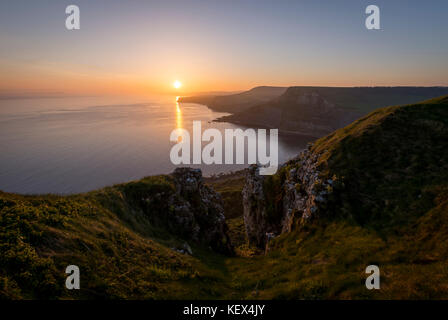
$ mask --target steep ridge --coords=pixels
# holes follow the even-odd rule
[[[266,256],[254,258],[243,265],[235,265],[231,270],[246,287],[258,289],[247,293],[248,298],[277,299],[448,299],[448,275],[446,269],[448,255],[448,96],[412,105],[383,108],[371,113],[348,126],[318,140],[296,158],[286,163],[275,176],[259,176],[257,167],[250,167],[243,192],[244,218],[249,241],[266,252]],[[381,290],[367,290],[364,284],[366,277],[365,270],[368,265],[378,265],[381,273]]]
[[[263,247],[266,241],[264,234],[273,232],[278,235],[285,232],[289,232],[294,221],[300,224],[315,218],[349,218],[362,225],[367,224],[384,231],[411,223],[433,207],[433,201],[438,192],[448,187],[448,96],[418,104],[380,109],[356,121],[352,124],[318,140],[294,159],[286,163],[275,176],[259,177],[258,168],[254,167],[249,170],[243,194],[244,204],[244,214],[249,234],[257,234],[254,244]]]

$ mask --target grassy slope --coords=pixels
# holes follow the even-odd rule
[[[116,186],[85,194],[70,196],[45,195],[41,196],[24,196],[0,192],[0,297],[5,298],[150,298],[218,298],[225,294],[223,288],[215,289],[215,282],[223,282],[223,273],[217,263],[221,257],[208,250],[193,246],[194,257],[178,253],[170,248],[180,246],[183,242],[175,236],[155,227],[140,213],[134,210],[125,199],[138,193],[140,189],[158,191],[173,188],[172,182],[166,176],[156,176],[143,179],[137,182]],[[81,290],[68,291],[64,288],[65,278],[65,267],[71,264],[79,265],[81,272]]]
[[[320,154],[320,166],[323,178],[337,176],[343,178],[345,188],[339,207],[331,210],[332,216],[320,218],[312,224],[296,228],[293,232],[279,237],[275,240],[269,255],[241,260],[241,264],[232,264],[230,273],[239,275],[238,281],[248,297],[269,298],[339,298],[381,298],[385,299],[416,298],[448,298],[448,232],[448,149],[448,96],[415,105],[385,108],[374,112],[353,124],[317,141],[311,151]],[[365,267],[376,263],[381,269],[381,290],[370,291],[365,289]]]
[[[241,176],[206,181],[223,193],[227,208],[237,207],[236,212],[227,212],[233,240],[238,242],[240,257],[228,257],[215,254],[206,249],[193,246],[194,256],[182,255],[168,248],[181,244],[182,240],[153,225],[131,207],[126,199],[143,190],[170,190],[172,184],[166,176],[150,177],[134,183],[116,186],[85,194],[70,196],[22,196],[0,192],[0,297],[7,298],[210,298],[284,298],[288,299],[361,298],[448,298],[448,206],[446,150],[448,97],[416,105],[385,108],[374,112],[353,124],[317,141],[313,148],[320,156],[322,174],[329,177],[335,175],[342,177],[347,189],[340,207],[333,216],[320,219],[274,239],[269,255],[253,255],[254,251],[245,244],[240,214],[240,199],[234,197],[242,187]],[[81,267],[81,291],[64,290],[65,266],[75,264]],[[377,263],[381,269],[381,290],[365,290],[365,266]]]
[[[357,222],[374,224],[379,227],[395,226],[411,222],[433,207],[433,197],[447,187],[448,173],[448,149],[446,144],[448,137],[448,97],[426,101],[422,103],[400,107],[390,107],[381,109],[328,136],[317,141],[312,151],[320,154],[320,165],[323,175],[343,177],[346,187],[341,210],[352,215]]]

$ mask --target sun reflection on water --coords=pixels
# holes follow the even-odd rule
[[[181,129],[183,126],[182,112],[180,108],[179,102],[178,101],[179,97],[176,97],[176,129]]]

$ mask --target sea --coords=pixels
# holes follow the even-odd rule
[[[73,96],[10,98],[0,99],[0,191],[24,194],[69,194],[86,192],[106,186],[143,178],[150,175],[171,173],[177,166],[187,166],[200,168],[205,176],[209,176],[244,169],[248,164],[174,165],[170,159],[170,151],[174,144],[170,139],[170,135],[173,130],[181,128],[192,131],[192,121],[201,121],[202,130],[209,128],[217,128],[223,135],[225,129],[247,128],[229,123],[213,122],[213,120],[227,114],[212,111],[204,105],[178,103],[176,96],[154,96],[145,97],[103,97],[93,96],[85,97]],[[279,135],[278,154],[280,163],[284,162],[298,154],[310,142],[310,138],[296,135]]]

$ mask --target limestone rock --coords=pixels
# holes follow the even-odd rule
[[[269,218],[267,212],[267,207],[273,205],[268,203],[264,188],[264,182],[267,176],[260,176],[258,167],[253,164],[248,171],[245,186],[243,190],[244,220],[249,242],[261,248],[265,248],[268,240],[266,235],[269,234],[271,238],[276,235],[291,231],[294,221],[298,219],[303,223],[326,212],[329,202],[333,195],[335,183],[333,179],[323,179],[318,169],[317,164],[318,155],[311,152],[309,147],[292,160],[283,165],[279,170],[286,170],[284,179],[281,183],[281,187],[280,194],[273,196],[282,200],[281,205],[278,212]]]
[[[139,202],[133,199],[128,200],[134,207],[137,203],[138,207],[153,225],[165,229],[177,237],[190,241],[207,246],[218,252],[228,254],[232,254],[233,250],[228,233],[228,228],[225,220],[224,211],[220,195],[203,183],[202,173],[200,169],[185,168],[177,168],[171,175],[167,176],[174,186],[172,190],[156,193],[144,190],[145,195],[141,197]],[[187,243],[187,247],[181,249],[190,255],[191,249]]]

